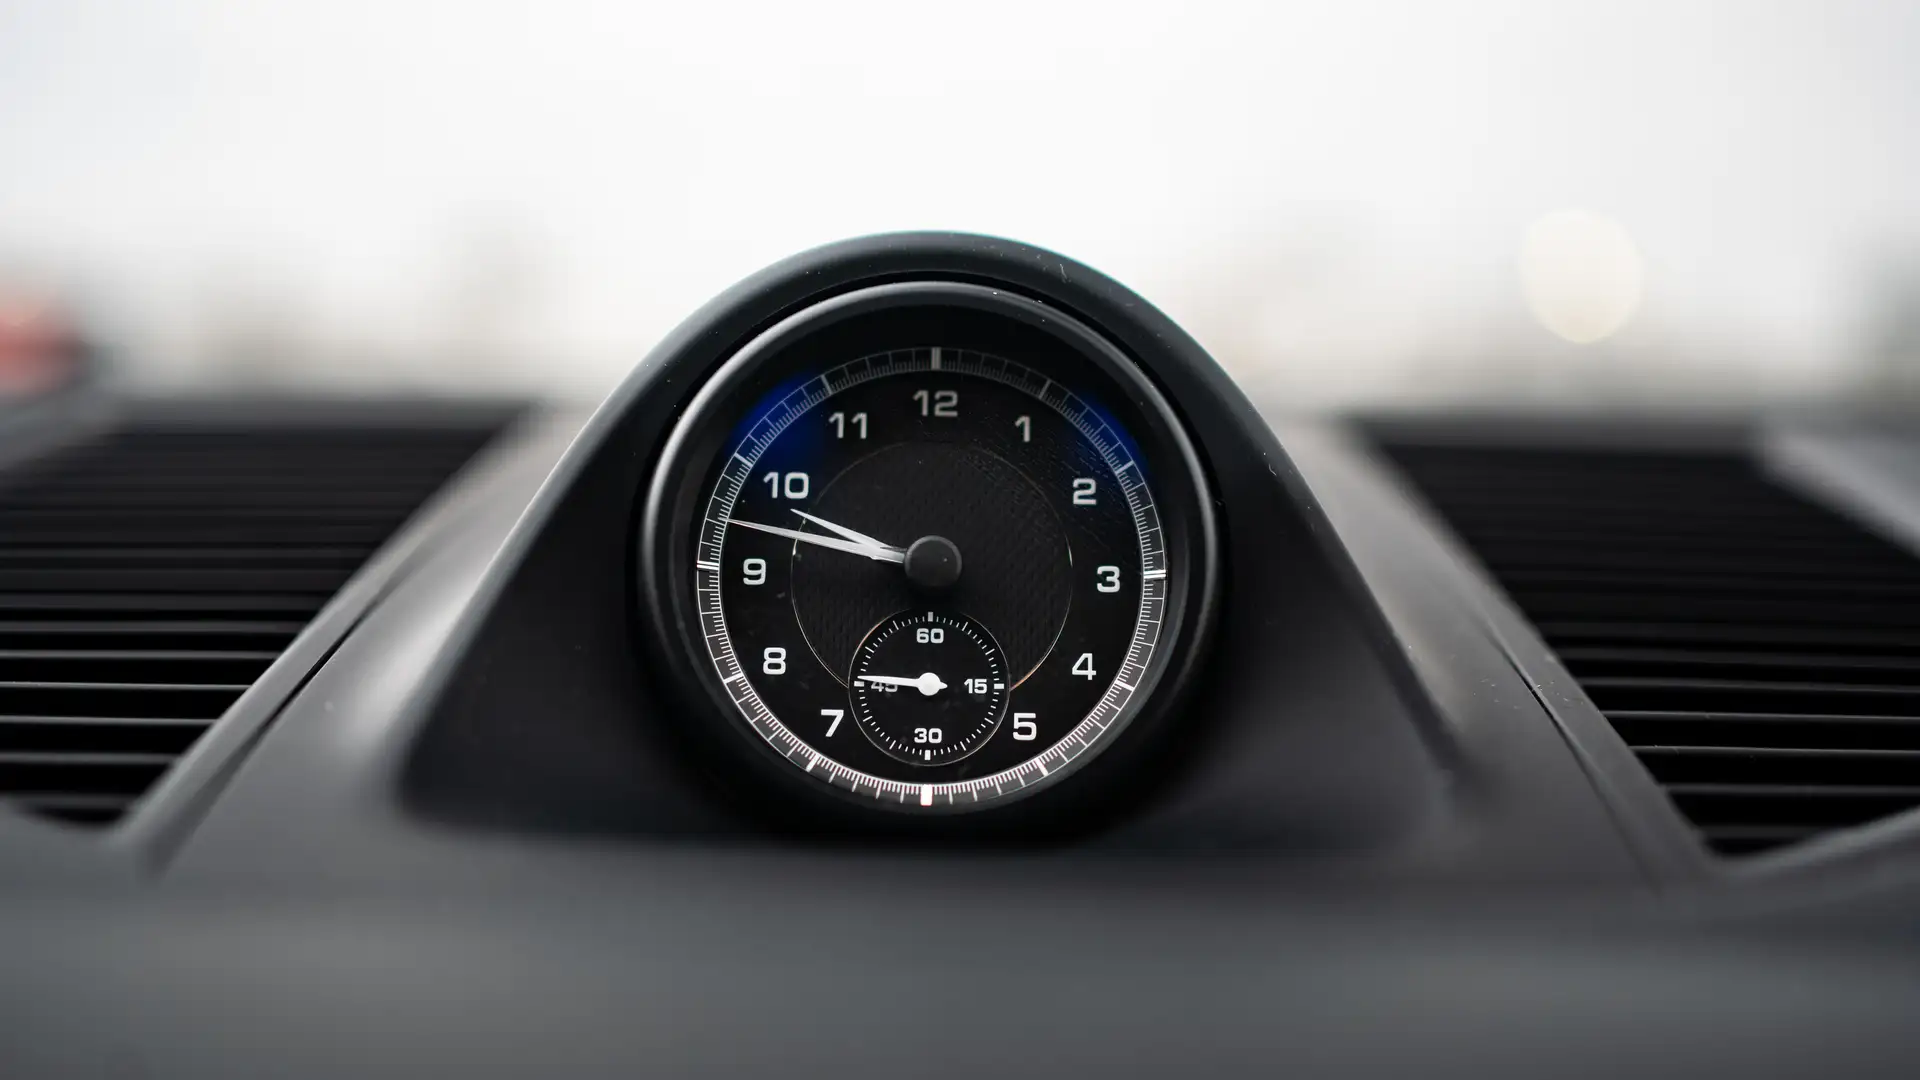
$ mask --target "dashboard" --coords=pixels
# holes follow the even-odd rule
[[[1324,416],[1250,400],[1191,337],[1126,287],[1060,255],[997,238],[925,233],[849,240],[775,264],[693,313],[593,412],[540,403],[65,399],[0,426],[0,700],[0,933],[8,1076],[829,1071],[1588,1074],[1912,1075],[1920,975],[1911,944],[1920,830],[1920,439],[1897,417]]]

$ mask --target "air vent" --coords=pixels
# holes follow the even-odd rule
[[[71,822],[96,825],[116,822],[264,671],[348,578],[502,426],[501,415],[450,420],[437,414],[430,423],[130,423],[0,476],[0,801]]]
[[[1381,446],[1497,579],[1710,847],[1727,855],[1759,852],[1920,806],[1920,560],[1770,480],[1740,451],[1661,452],[1386,439]]]

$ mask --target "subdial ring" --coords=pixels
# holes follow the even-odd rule
[[[848,681],[853,715],[861,731],[875,747],[899,761],[922,766],[950,764],[970,755],[994,736],[1004,715],[1009,685],[1006,663],[992,634],[978,622],[954,611],[918,610],[900,612],[878,624],[856,650]]]

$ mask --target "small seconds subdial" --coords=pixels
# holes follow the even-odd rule
[[[862,732],[879,749],[898,760],[921,765],[946,764],[966,757],[986,742],[999,727],[1008,697],[1008,674],[999,646],[985,627],[958,613],[913,610],[891,616],[874,629],[856,651],[849,686],[854,716]]]

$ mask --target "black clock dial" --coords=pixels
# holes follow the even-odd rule
[[[1194,566],[1198,472],[1178,426],[1145,379],[1091,336],[1062,340],[1062,315],[1039,328],[1019,301],[970,286],[940,286],[976,306],[922,311],[881,303],[871,318],[821,318],[824,327],[778,328],[702,392],[662,461],[651,511],[684,569],[662,587],[683,590],[690,652],[729,719],[810,786],[895,810],[945,812],[990,808],[1055,783],[1103,750],[1139,711],[1165,666],[1169,642],[1179,634]],[[677,492],[681,512],[659,521]]]

